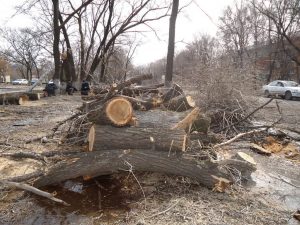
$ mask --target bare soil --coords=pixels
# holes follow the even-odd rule
[[[44,188],[49,192],[56,193],[58,197],[70,203],[71,207],[65,207],[33,195],[16,190],[0,189],[0,218],[1,224],[159,224],[238,224],[299,224],[292,217],[292,213],[300,208],[300,162],[288,159],[279,154],[273,154],[269,157],[260,155],[249,150],[249,145],[252,139],[245,139],[224,148],[220,153],[224,157],[233,154],[237,151],[243,151],[253,156],[257,163],[258,170],[253,174],[253,181],[243,186],[235,185],[223,193],[216,193],[186,178],[152,173],[133,173],[126,171],[119,174],[97,178],[98,186],[94,180],[86,182],[78,179],[54,186]],[[0,148],[1,152],[10,152],[23,150],[37,152],[57,150],[66,150],[58,144],[59,140],[55,138],[47,140],[43,144],[39,141],[26,144],[24,143],[33,138],[46,136],[56,124],[72,115],[81,104],[80,96],[67,96],[66,95],[47,98],[21,106],[0,106]],[[45,166],[48,163],[29,159],[15,160],[8,158],[0,157],[0,178],[4,178],[29,173]],[[283,112],[284,117],[282,125],[299,129],[300,119],[299,113],[300,107],[300,101],[286,101],[278,100]],[[257,121],[272,122],[277,115],[275,101],[256,115]],[[268,99],[261,98],[252,100],[254,107]]]

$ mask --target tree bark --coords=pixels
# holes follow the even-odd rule
[[[182,89],[179,85],[175,84],[163,94],[162,97],[163,102],[167,102],[171,100],[171,99],[181,95],[184,95],[184,93]]]
[[[25,95],[26,95],[30,98],[28,99],[32,101],[39,100],[40,100],[41,96],[40,97],[40,93],[36,93],[30,92],[32,93],[26,92]]]
[[[95,133],[95,137],[91,137],[91,139],[94,139],[94,143],[88,143],[94,146],[93,151],[99,151],[117,149],[146,149],[156,151],[162,151],[181,152],[186,150],[189,141],[188,138],[183,130],[172,130],[165,128],[147,128],[131,127],[117,128],[109,126],[104,126],[94,125],[94,131],[91,133]]]
[[[171,87],[172,82],[173,70],[174,49],[175,47],[175,38],[176,22],[178,11],[179,4],[179,0],[173,0],[172,12],[171,14],[169,28],[169,38],[168,47],[167,62],[166,67],[165,86],[167,87]]]
[[[169,110],[175,111],[179,112],[186,111],[196,106],[195,102],[191,96],[185,96],[181,95],[172,99],[168,102],[163,105]]]
[[[12,104],[17,105],[23,105],[26,101],[30,100],[28,99],[30,98],[22,93],[8,93],[0,95],[0,105]]]
[[[238,160],[226,160],[217,162],[205,161],[199,161],[182,156],[171,154],[167,152],[143,150],[131,150],[117,150],[97,151],[74,154],[73,156],[49,169],[47,174],[39,178],[35,181],[34,186],[39,187],[57,183],[70,179],[88,175],[89,177],[93,177],[115,173],[119,171],[126,171],[131,169],[134,171],[143,171],[163,173],[189,177],[198,181],[203,185],[207,187],[212,188],[219,183],[219,178],[224,178],[232,181],[232,176],[226,172],[226,170],[219,169],[219,165],[225,166],[229,166],[238,170],[251,172],[255,170],[255,167],[249,163]]]
[[[60,76],[60,58],[59,45],[60,37],[59,18],[59,0],[52,0],[53,6],[53,47],[54,63],[55,69],[53,79],[55,80],[59,80]]]

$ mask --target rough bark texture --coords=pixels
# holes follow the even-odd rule
[[[168,109],[168,110],[180,112],[188,110],[194,107],[195,107],[195,102],[191,96],[186,96],[180,95],[180,96],[173,98],[168,102],[163,105]]]
[[[134,110],[146,111],[152,109],[159,107],[162,103],[162,100],[160,98],[156,98],[154,97],[147,100],[144,100],[131,97],[121,95],[123,96],[120,96],[128,100],[132,105]]]
[[[135,115],[138,121],[138,127],[149,128],[159,128],[157,127],[163,128],[167,128],[169,129],[174,126],[187,115],[185,113],[170,111],[164,111],[157,109],[154,110],[144,111],[143,112],[139,111],[135,111]]]
[[[41,96],[41,94],[39,93],[27,93],[29,92],[25,93],[25,95],[26,95],[30,98],[28,99],[32,101],[39,100],[40,100]]]
[[[169,28],[169,33],[168,50],[167,59],[166,70],[165,85],[166,87],[170,87],[172,82],[173,68],[174,49],[175,47],[175,36],[176,20],[178,12],[179,2],[179,0],[173,0],[172,12],[171,14]]]
[[[158,88],[162,87],[165,85],[163,84],[155,84],[157,85],[145,86],[137,86],[130,88],[131,87],[125,88],[123,89],[122,94],[128,96],[132,97],[141,95],[146,94],[151,94],[149,93],[158,94],[159,92]]]
[[[60,60],[59,43],[60,37],[59,18],[59,1],[57,0],[52,0],[53,6],[53,49],[54,63],[55,69],[53,78],[55,79],[53,80],[58,80],[60,77]]]
[[[93,146],[94,146],[93,151],[103,150],[118,149],[141,149],[168,151],[174,152],[178,152],[185,151],[188,144],[187,136],[184,131],[180,130],[173,130],[162,128],[147,128],[131,127],[117,128],[109,126],[103,126],[95,125],[95,136]]]
[[[25,95],[22,93],[8,93],[0,95],[0,105],[5,105],[9,104],[22,105],[27,101],[29,100],[29,97]]]
[[[163,97],[161,97],[164,103],[170,101],[171,99],[184,94],[183,90],[182,89],[179,85],[175,84],[169,89],[167,89],[167,91],[161,96]]]
[[[241,168],[245,171],[253,172],[256,168],[245,162],[237,160],[226,160],[218,162],[204,161],[197,161],[193,159],[185,158],[181,156],[170,154],[166,152],[143,150],[108,150],[106,151],[98,151],[81,153],[73,155],[73,157],[68,159],[49,169],[49,172],[35,181],[34,186],[39,187],[61,182],[65,180],[79,177],[89,175],[89,177],[93,177],[115,173],[121,170],[128,170],[132,167],[133,171],[144,171],[164,173],[189,177],[198,181],[203,185],[212,188],[220,181],[212,176],[223,178],[225,178],[232,181],[232,177],[219,167],[227,166],[234,167],[238,169]]]

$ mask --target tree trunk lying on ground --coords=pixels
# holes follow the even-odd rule
[[[12,104],[21,105],[25,104],[29,99],[29,97],[28,96],[23,94],[24,93],[6,93],[1,95],[0,96],[0,105]]]
[[[146,100],[139,99],[127,96],[120,95],[122,96],[119,97],[122,97],[128,100],[132,105],[134,110],[145,111],[156,108],[160,106],[162,102],[160,98],[156,98],[154,97],[150,99]]]
[[[129,127],[119,128],[108,126],[93,125],[92,132],[95,135],[88,135],[95,142],[90,141],[89,140],[90,144],[94,146],[93,150],[97,151],[98,150],[123,149],[143,149],[158,150],[176,152],[181,152],[186,150],[189,141],[187,136],[183,130],[173,130],[162,128],[149,128]]]
[[[32,101],[39,100],[40,100],[41,96],[41,94],[40,93],[26,92],[25,95],[26,95],[30,98],[28,99]]]
[[[150,94],[150,93],[154,94],[158,94],[159,92],[158,88],[162,87],[165,85],[163,84],[157,84],[155,85],[147,86],[143,86],[127,87],[122,90],[122,95],[125,95],[130,97],[139,96],[145,94]]]
[[[225,168],[231,167],[241,171],[243,176],[244,171],[252,172],[255,170],[255,166],[245,161],[231,159],[217,162],[205,161],[199,161],[172,154],[167,152],[148,150],[109,150],[101,151],[101,148],[99,151],[87,152],[75,154],[71,157],[49,169],[47,173],[36,180],[34,186],[39,187],[58,183],[70,179],[88,175],[89,177],[93,177],[115,173],[119,171],[127,171],[132,169],[134,171],[143,171],[164,173],[188,177],[194,179],[206,187],[213,188],[220,183],[222,179],[233,181],[233,178]]]

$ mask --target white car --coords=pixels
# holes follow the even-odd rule
[[[294,97],[300,97],[300,88],[299,84],[293,81],[276,80],[266,85],[264,85],[263,88],[264,94],[266,97],[275,96],[279,96],[284,98],[288,100],[290,100]]]
[[[15,85],[27,85],[28,84],[28,80],[24,79],[17,79],[13,81],[12,84]]]

